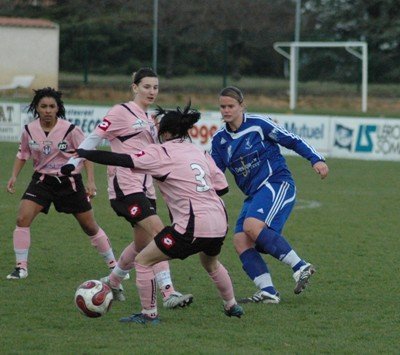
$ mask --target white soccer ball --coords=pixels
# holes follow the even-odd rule
[[[107,313],[111,307],[113,299],[113,295],[110,287],[106,284],[98,280],[88,280],[81,284],[77,289],[75,295],[75,304],[81,313],[86,316],[91,318],[95,318],[100,317]]]

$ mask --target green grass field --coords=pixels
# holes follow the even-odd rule
[[[221,302],[207,274],[201,269],[197,256],[181,261],[171,261],[175,285],[178,290],[195,294],[195,301],[188,309],[164,310],[160,302],[161,325],[145,327],[118,323],[118,319],[140,309],[139,301],[133,279],[125,282],[127,302],[114,304],[108,315],[98,319],[85,318],[76,310],[73,300],[75,289],[82,281],[107,275],[107,269],[72,216],[57,214],[53,208],[48,215],[40,215],[31,227],[30,274],[27,279],[13,282],[4,278],[15,267],[12,237],[19,201],[32,173],[31,162],[27,163],[18,180],[16,194],[11,195],[5,192],[17,147],[17,143],[0,143],[1,153],[0,188],[1,236],[0,257],[0,354],[7,354],[212,354],[320,354],[400,354],[399,329],[399,229],[400,193],[398,178],[399,163],[329,159],[330,177],[322,182],[304,159],[293,157],[287,159],[297,182],[299,202],[283,232],[300,255],[316,265],[317,272],[305,292],[297,296],[293,292],[294,283],[290,268],[267,256],[275,285],[283,298],[279,305],[245,304],[245,317],[232,319],[223,315]],[[110,237],[117,256],[131,239],[131,226],[115,215],[108,203],[104,167],[96,166],[98,195],[93,202],[96,219]],[[257,290],[243,271],[234,250],[230,231],[220,258],[231,273],[237,298],[252,295]],[[243,197],[232,183],[229,195],[225,198],[232,228]],[[161,218],[168,224],[166,209],[161,201],[159,207]],[[315,208],[306,208],[314,200],[320,205]]]

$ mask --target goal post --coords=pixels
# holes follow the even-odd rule
[[[289,60],[290,64],[290,109],[295,109],[297,101],[297,82],[298,62],[296,59],[296,49],[301,48],[326,48],[343,47],[351,54],[361,60],[362,68],[362,94],[361,106],[362,112],[367,112],[367,97],[368,75],[368,48],[366,42],[353,42],[350,41],[346,42],[274,42],[273,48],[280,54]],[[288,52],[282,48],[290,48],[289,52]],[[361,52],[355,49],[360,47]]]

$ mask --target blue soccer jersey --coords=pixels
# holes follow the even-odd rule
[[[231,173],[232,173],[238,186],[246,196],[252,196],[259,188],[267,183],[287,181],[289,183],[294,185],[293,179],[285,160],[280,151],[279,145],[283,146],[294,151],[301,156],[310,161],[312,165],[319,161],[324,161],[324,157],[297,135],[291,133],[274,123],[269,117],[259,115],[244,113],[243,122],[237,131],[232,131],[227,124],[216,132],[212,140],[211,154],[217,165],[224,173],[227,167]]]

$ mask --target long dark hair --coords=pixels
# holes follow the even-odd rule
[[[39,115],[36,109],[41,99],[45,97],[49,97],[53,98],[56,102],[58,107],[57,117],[65,119],[65,109],[64,104],[61,98],[62,97],[62,93],[50,87],[46,87],[46,88],[39,89],[37,90],[33,90],[35,94],[29,106],[28,107],[28,113],[30,112],[34,114],[35,119],[39,117]]]
[[[162,116],[159,123],[158,136],[161,143],[161,139],[162,134],[167,132],[172,135],[171,139],[179,138],[186,139],[186,138],[190,139],[189,130],[197,123],[201,116],[200,112],[194,109],[191,109],[191,101],[185,106],[183,110],[179,107],[175,110],[165,110],[159,106],[157,106],[156,113],[156,118]]]

